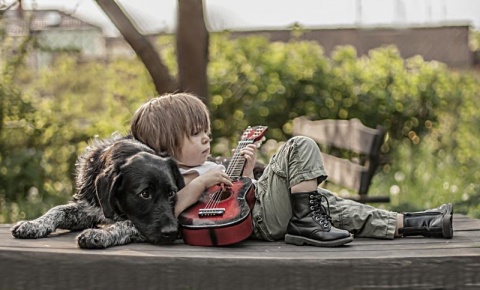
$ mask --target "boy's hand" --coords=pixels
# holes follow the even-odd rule
[[[201,183],[203,185],[204,189],[207,189],[215,185],[222,184],[222,183],[229,186],[233,185],[228,175],[223,170],[219,169],[213,169],[194,179],[195,180],[192,181]]]
[[[248,177],[253,179],[254,177],[253,170],[255,166],[256,162],[257,154],[257,145],[255,144],[250,144],[243,148],[240,152],[244,157],[246,160],[245,166],[243,172],[243,176]]]
[[[199,200],[203,192],[213,186],[219,184],[224,184],[228,186],[232,186],[233,185],[228,176],[223,170],[219,169],[214,169],[205,173],[200,176],[195,177],[183,188],[177,193],[177,201],[174,208],[175,216],[177,217],[187,208]]]

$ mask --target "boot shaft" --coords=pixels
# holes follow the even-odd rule
[[[453,236],[452,216],[453,212],[453,208],[452,204],[445,204],[437,208],[420,212],[408,213],[404,213],[404,227],[399,229],[399,233],[405,236],[417,236],[419,235],[427,237],[448,238],[452,238]]]
[[[354,239],[349,232],[344,230],[338,229],[332,226],[328,206],[328,202],[327,198],[316,191],[311,192],[293,193],[290,195],[292,208],[292,217],[289,222],[285,239],[287,243],[298,245],[308,244],[316,246],[325,246],[323,247],[339,246],[350,242]],[[323,199],[326,203],[326,207],[321,204]]]
[[[290,198],[293,218],[297,219],[301,219],[311,214],[311,205],[312,195],[317,193],[315,192],[317,191],[313,192],[291,193]]]

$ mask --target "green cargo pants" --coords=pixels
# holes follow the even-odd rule
[[[290,201],[290,188],[303,181],[317,179],[318,185],[327,178],[319,148],[315,141],[307,137],[297,136],[288,140],[271,159],[263,174],[256,184],[256,202],[252,210],[254,232],[252,237],[270,241],[283,239],[292,213]],[[319,191],[327,197],[329,204],[333,225],[338,228],[347,230],[357,237],[363,237],[387,239],[393,239],[395,230],[397,213],[384,210],[350,200],[343,199],[320,187]]]

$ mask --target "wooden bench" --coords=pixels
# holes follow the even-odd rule
[[[372,179],[376,172],[380,163],[381,149],[386,132],[380,125],[375,129],[367,127],[358,119],[344,120],[335,120],[329,119],[312,121],[303,116],[293,119],[293,136],[301,135],[309,137],[316,141],[321,149],[325,167],[328,177],[327,181],[321,186],[326,187],[329,182],[357,193],[353,196],[347,196],[347,198],[356,200],[360,202],[390,202],[390,196],[369,196],[368,193]]]

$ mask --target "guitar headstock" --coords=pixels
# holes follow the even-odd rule
[[[262,139],[264,136],[268,128],[267,126],[255,126],[253,127],[249,126],[243,133],[241,137],[242,142],[243,141],[249,141],[256,142]]]

